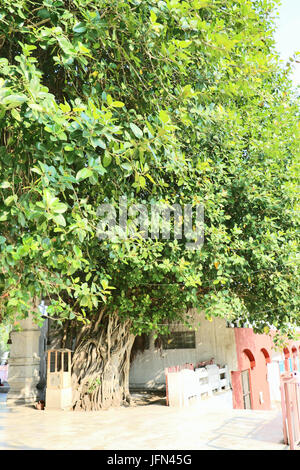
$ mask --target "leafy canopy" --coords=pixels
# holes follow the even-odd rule
[[[216,315],[230,319],[247,319],[260,331],[267,331],[271,324],[284,331],[299,322],[299,282],[297,258],[299,151],[299,105],[292,91],[287,69],[280,68],[272,34],[274,26],[272,16],[276,2],[268,0],[188,0],[117,0],[2,0],[0,10],[0,101],[1,135],[0,158],[0,306],[2,318],[25,315],[31,307],[33,297],[51,299],[49,313],[61,319],[85,322],[103,308],[132,320],[135,333],[153,330],[165,332],[167,322],[181,319],[182,314],[192,307],[204,310],[208,319]],[[123,194],[132,203],[203,204],[205,213],[205,241],[202,250],[187,251],[185,240],[145,240],[139,237],[115,242],[97,239],[97,207],[102,203],[117,203]]]

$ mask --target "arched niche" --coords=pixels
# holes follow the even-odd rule
[[[271,361],[270,355],[269,355],[268,351],[264,348],[262,348],[261,351],[265,358],[266,363],[270,363]]]
[[[250,364],[250,368],[252,369],[254,368],[256,364],[254,356],[250,349],[244,349],[243,352],[247,357],[249,360]]]

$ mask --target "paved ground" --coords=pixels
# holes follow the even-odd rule
[[[73,450],[77,449],[138,450],[146,449],[155,450],[169,449],[174,450],[207,449],[250,450],[287,449],[282,442],[282,422],[279,410],[265,411],[233,410],[231,406],[231,393],[226,392],[185,409],[174,409],[162,405],[162,400],[153,401],[147,405],[114,409],[98,412],[88,412],[40,411],[27,407],[6,408],[6,394],[0,394],[0,450],[13,449],[27,450],[50,449],[58,449]]]

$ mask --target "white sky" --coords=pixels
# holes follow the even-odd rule
[[[277,49],[280,54],[283,61],[285,62],[292,56],[294,52],[300,52],[300,0],[281,0],[281,5],[278,10],[279,14],[276,21],[278,26],[278,28],[275,34],[275,38],[277,45]],[[300,63],[295,65],[295,70],[292,76],[294,85],[300,85]],[[300,62],[300,55],[299,60]]]

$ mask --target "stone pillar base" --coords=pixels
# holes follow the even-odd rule
[[[29,406],[33,406],[38,400],[38,395],[33,393],[30,397],[29,395],[25,397],[19,393],[17,392],[14,393],[10,391],[7,397],[6,404],[9,407],[24,405]]]
[[[7,406],[24,405],[33,405],[38,399],[38,390],[36,387],[39,382],[39,367],[40,363],[39,352],[39,344],[40,330],[38,326],[34,324],[31,316],[19,322],[22,329],[21,331],[13,331],[11,334],[12,343],[10,351],[8,374],[8,383],[10,387],[7,397]]]

